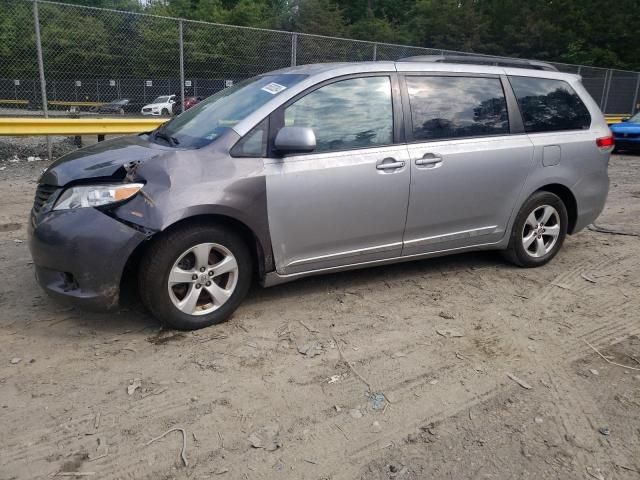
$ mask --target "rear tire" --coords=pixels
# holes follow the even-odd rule
[[[568,225],[568,216],[566,207],[561,199],[555,194],[545,191],[537,191],[529,198],[520,209],[513,225],[508,248],[503,254],[506,259],[519,266],[528,268],[541,266],[549,262],[560,250],[566,236]]]
[[[155,317],[165,324],[179,330],[194,330],[223,322],[235,311],[247,294],[251,284],[252,264],[250,251],[243,239],[234,231],[207,224],[198,224],[171,231],[154,240],[142,259],[138,275],[141,300]]]

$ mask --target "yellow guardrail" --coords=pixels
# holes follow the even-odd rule
[[[152,130],[169,119],[166,118],[156,118],[150,119],[134,118],[50,118],[0,117],[0,136],[35,135],[85,135],[94,134],[103,135],[137,133]]]
[[[29,104],[29,100],[15,99],[0,99],[0,104],[16,104],[27,105]]]
[[[55,106],[84,106],[91,107],[100,106],[106,103],[102,102],[80,101],[48,101],[47,104]]]
[[[26,117],[0,117],[0,136],[37,135],[85,135],[93,134],[104,135],[138,133],[151,130],[168,120],[167,118],[46,118],[36,117],[32,118]],[[628,115],[605,115],[606,121],[610,124],[621,122]]]
[[[625,118],[627,118],[631,115],[625,114],[620,114],[618,115],[605,115],[606,122],[609,124],[620,123]]]

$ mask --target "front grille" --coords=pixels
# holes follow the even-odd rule
[[[39,212],[47,201],[56,191],[58,187],[43,184],[39,184],[37,187],[34,202],[33,209],[35,212]]]
[[[143,108],[143,112],[150,112],[153,110],[150,108]]]

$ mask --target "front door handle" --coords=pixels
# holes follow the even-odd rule
[[[439,155],[431,153],[425,153],[421,159],[417,159],[414,163],[418,166],[426,168],[436,168],[442,165],[443,159]]]
[[[376,164],[376,170],[389,170],[401,168],[405,166],[405,161],[398,161],[394,158],[388,157],[381,160]]]

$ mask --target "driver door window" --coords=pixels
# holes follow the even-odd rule
[[[311,127],[315,133],[317,145],[315,152],[322,152],[357,149],[393,144],[393,113],[390,77],[367,77],[338,81],[315,90],[285,109],[284,114],[284,126]]]

